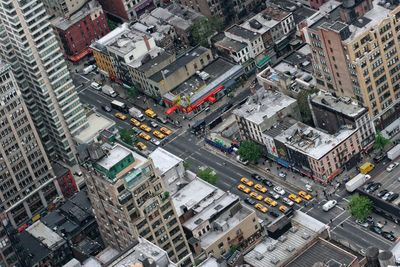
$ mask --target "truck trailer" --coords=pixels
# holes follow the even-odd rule
[[[396,158],[400,156],[400,144],[399,144],[395,146],[387,152],[387,157],[391,160],[395,160]]]
[[[140,121],[144,121],[145,119],[143,113],[138,109],[134,107],[131,107],[129,110],[130,117],[131,116],[135,118]]]
[[[371,178],[371,176],[367,174],[364,174],[360,173],[350,180],[345,184],[346,190],[351,193],[352,192],[358,188],[358,187],[362,186],[365,182]]]

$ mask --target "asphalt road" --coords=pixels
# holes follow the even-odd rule
[[[220,154],[204,145],[204,140],[189,133],[191,132],[180,129],[167,139],[163,147],[167,150],[188,162],[192,171],[196,172],[200,167],[207,166],[215,170],[219,178],[217,185],[220,189],[238,194],[243,199],[249,196],[236,188],[241,177],[245,177],[250,178],[254,170]],[[325,202],[323,201],[318,203],[316,199],[312,201],[315,207],[305,207],[296,205],[295,209],[300,209],[317,219],[327,224],[331,227],[333,237],[354,249],[361,252],[371,245],[377,246],[381,249],[388,249],[392,243],[378,235],[356,224],[351,218],[347,210],[343,209],[346,205],[344,197],[349,196],[343,191],[334,197],[338,200],[339,205],[327,213],[322,211],[321,205]],[[107,96],[100,92],[89,87],[94,74],[85,75],[73,74],[73,78],[77,86],[77,90],[82,103],[92,105],[101,114],[115,121],[117,128],[124,128],[132,127],[128,121],[122,121],[115,118],[113,113],[107,113],[101,109],[101,105],[108,105],[114,99]],[[287,191],[286,195],[292,192],[296,193],[299,189],[265,173],[261,173],[257,172],[263,176],[267,176],[276,185],[280,185]],[[221,109],[208,115],[205,121],[211,121],[220,115]],[[238,95],[232,102],[233,104],[247,97],[246,93]],[[260,218],[271,220],[271,216],[258,212]],[[147,142],[149,151],[155,150],[155,146]],[[274,208],[269,207],[265,204],[269,209],[277,211],[277,209],[282,202],[278,200],[280,204]],[[117,97],[116,99],[124,102],[124,100]],[[265,196],[270,195],[267,192]]]

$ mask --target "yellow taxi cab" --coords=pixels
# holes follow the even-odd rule
[[[256,192],[252,192],[249,194],[250,196],[251,197],[258,200],[262,201],[263,200],[263,196],[256,193]]]
[[[278,203],[274,200],[268,197],[267,196],[264,200],[264,202],[268,204],[269,205],[274,207],[278,205]]]
[[[304,191],[299,191],[298,194],[299,196],[306,200],[311,200],[312,198],[313,197]]]
[[[287,207],[283,205],[282,204],[279,208],[279,212],[280,210],[283,214],[284,213],[287,211]]]
[[[292,193],[290,194],[289,194],[288,198],[293,201],[297,203],[298,204],[302,202],[302,199],[294,194]]]
[[[142,132],[140,133],[139,133],[138,137],[139,135],[139,137],[144,139],[148,141],[151,139],[151,136],[143,132]]]
[[[158,130],[154,130],[156,131],[153,131],[153,135],[160,139],[166,138],[165,137],[165,135],[159,131]]]
[[[141,124],[140,127],[140,129],[144,130],[146,132],[150,132],[151,130],[151,128],[145,124]]]
[[[244,177],[243,176],[240,180],[242,183],[248,186],[252,187],[254,184],[255,183],[250,180]]]
[[[145,113],[148,117],[153,118],[154,118],[158,115],[151,109],[147,109],[146,111],[145,109]]]
[[[267,208],[261,204],[260,203],[256,203],[254,207],[263,213],[264,213],[268,212],[268,208]]]
[[[248,194],[252,191],[250,189],[242,184],[240,184],[237,186],[238,190],[239,190],[247,194]]]
[[[115,117],[121,120],[126,120],[127,118],[127,116],[122,113],[118,112],[116,114],[115,112]]]
[[[160,130],[163,134],[167,135],[171,135],[172,133],[173,132],[169,129],[165,127],[161,127]]]
[[[264,187],[260,184],[255,184],[254,188],[260,192],[265,193],[267,192],[267,188]]]
[[[147,148],[147,147],[144,143],[140,142],[139,142],[135,145],[137,146],[139,150],[146,150]]]
[[[139,127],[141,124],[139,121],[133,118],[131,118],[130,121],[131,124],[137,127]]]

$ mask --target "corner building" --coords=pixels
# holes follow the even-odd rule
[[[104,242],[108,245],[120,251],[127,249],[138,237],[142,237],[158,246],[167,252],[171,260],[181,266],[192,266],[193,262],[192,256],[180,222],[162,178],[155,175],[155,168],[152,161],[118,144],[112,146],[108,144],[101,145],[95,144],[88,147],[82,168],[88,188],[89,195]]]

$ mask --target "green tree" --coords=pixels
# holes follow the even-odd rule
[[[127,87],[126,92],[128,97],[130,98],[134,98],[138,95],[138,91],[136,87],[134,86],[132,86],[128,88]]]
[[[186,170],[190,168],[191,167],[191,163],[187,161],[184,161],[183,164],[183,166]]]
[[[197,172],[197,176],[204,180],[213,185],[216,185],[217,181],[218,181],[218,177],[214,171],[214,170],[208,167],[206,168],[201,169]]]
[[[300,112],[301,117],[303,122],[307,124],[311,124],[312,126],[313,122],[311,112],[308,102],[308,96],[314,93],[318,92],[318,90],[316,89],[312,89],[310,90],[302,90],[298,93],[297,97],[297,101]]]
[[[133,143],[134,139],[133,137],[134,133],[132,129],[120,129],[119,131],[120,139],[127,144],[130,145]]]
[[[372,209],[372,204],[371,200],[367,197],[363,196],[358,195],[360,194],[356,194],[351,197],[349,204],[349,208],[352,216],[357,219],[360,220],[365,220],[367,216],[371,213]]]
[[[390,144],[390,140],[385,138],[380,131],[377,131],[376,136],[375,134],[375,139],[374,148],[378,150],[383,150],[386,146]]]
[[[246,140],[246,141],[241,142],[238,152],[239,155],[242,160],[249,161],[255,163],[261,158],[262,154],[262,149],[260,145],[255,142],[250,140]]]
[[[203,18],[196,21],[192,26],[191,33],[193,46],[200,44],[201,46],[205,46],[207,47],[209,46],[208,42],[208,38],[212,36],[215,32],[220,32],[223,28],[223,23],[221,18],[217,17],[213,17],[209,19],[207,18]]]

